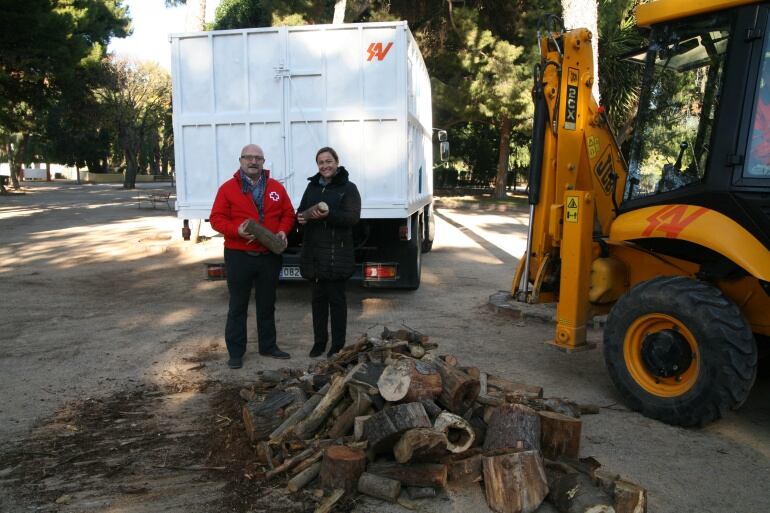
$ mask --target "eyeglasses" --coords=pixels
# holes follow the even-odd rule
[[[261,162],[265,160],[266,159],[262,156],[250,155],[243,155],[242,154],[241,159],[248,160],[255,160],[253,161]]]

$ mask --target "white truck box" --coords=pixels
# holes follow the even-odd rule
[[[317,172],[314,158],[317,150],[327,145],[335,148],[362,197],[362,225],[365,232],[361,247],[372,247],[372,235],[390,231],[375,223],[387,220],[395,222],[396,237],[390,242],[376,244],[378,255],[392,261],[407,259],[417,273],[417,282],[386,276],[381,282],[414,288],[419,284],[419,251],[412,257],[403,256],[406,245],[419,246],[428,251],[432,238],[432,181],[433,155],[430,82],[423,59],[406,22],[397,22],[279,27],[176,34],[171,35],[172,54],[173,118],[178,217],[182,219],[207,219],[218,187],[236,172],[241,148],[250,142],[262,146],[271,175],[284,184],[296,209],[307,184],[307,178]],[[361,274],[378,274],[362,267]],[[385,246],[402,245],[389,252]]]

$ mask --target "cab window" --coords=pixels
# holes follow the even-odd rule
[[[762,61],[757,86],[757,92],[752,111],[752,118],[750,136],[743,174],[743,178],[770,178],[770,38],[766,38]]]

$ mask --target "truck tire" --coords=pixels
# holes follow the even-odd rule
[[[421,249],[423,253],[431,252],[435,233],[435,219],[432,210],[432,205],[427,205],[424,210],[423,221],[424,230],[423,231],[423,238],[421,246]]]
[[[757,346],[750,328],[737,305],[712,285],[682,276],[656,278],[636,285],[616,303],[610,312],[604,332],[604,358],[610,377],[629,407],[647,416],[670,424],[684,426],[700,426],[719,418],[728,410],[738,408],[747,398],[756,376],[757,368]]]

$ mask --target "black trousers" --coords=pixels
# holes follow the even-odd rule
[[[229,305],[225,333],[225,340],[230,357],[241,358],[246,351],[247,337],[247,316],[251,292],[254,288],[259,353],[271,353],[276,347],[275,309],[276,291],[283,257],[269,252],[255,256],[243,251],[228,249],[224,250],[229,298]]]
[[[346,334],[347,312],[346,292],[345,291],[347,280],[317,280],[312,282],[312,309],[314,336],[314,347],[325,348],[328,341],[329,334],[328,329],[329,313],[331,313],[331,349],[338,350],[345,346]]]

